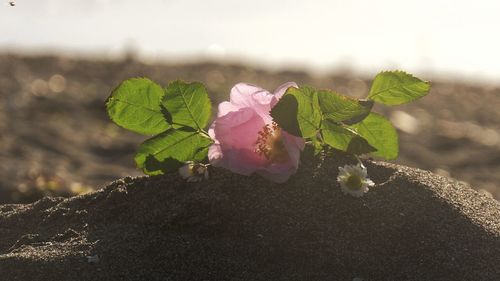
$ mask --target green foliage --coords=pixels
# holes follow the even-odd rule
[[[387,119],[379,114],[371,112],[374,102],[390,105],[398,105],[418,99],[428,93],[430,84],[402,71],[380,72],[375,78],[366,99],[354,99],[329,90],[317,90],[311,87],[289,88],[271,112],[274,121],[287,132],[306,139],[312,143],[312,152],[318,154],[326,146],[357,155],[369,153],[375,156],[394,160],[398,155],[398,138],[396,130]],[[206,161],[209,146],[214,143],[205,130],[211,116],[211,103],[205,87],[199,82],[188,83],[180,81],[174,81],[164,88],[145,78],[134,78],[123,81],[111,94],[106,103],[107,112],[115,123],[134,132],[154,136],[141,144],[134,159],[138,167],[147,174],[154,175],[162,174],[176,170],[187,161]]]
[[[122,127],[141,134],[156,135],[142,143],[135,157],[136,166],[142,169],[146,174],[155,175],[176,170],[187,161],[201,161],[207,157],[209,145],[214,143],[203,129],[207,126],[211,115],[211,104],[207,93],[203,85],[197,82],[191,83],[186,83],[179,81],[174,81],[165,89],[153,82],[144,78],[132,78],[124,81],[112,92],[106,103],[108,114],[113,121]]]
[[[368,98],[382,104],[389,105],[397,105],[410,102],[427,95],[430,89],[430,83],[422,80],[404,72],[400,71],[394,71],[390,72],[380,72],[375,78],[373,82],[369,93]]]
[[[172,124],[179,126],[187,126],[200,130],[206,127],[211,116],[211,104],[205,87],[200,82],[187,83],[180,81],[175,81],[170,83],[166,89],[164,98],[161,104],[166,109],[170,116],[167,114],[166,119]]]
[[[417,99],[427,94],[430,88],[430,84],[402,71],[380,72],[374,80],[367,99],[360,100],[345,96],[329,90],[316,90],[310,87],[290,88],[272,111],[273,118],[282,128],[291,133],[311,140],[316,152],[323,145],[327,145],[335,149],[354,154],[361,154],[370,153],[374,156],[389,159],[395,159],[398,155],[399,146],[397,132],[388,119],[378,114],[371,112],[374,102],[390,105],[403,104]],[[318,132],[322,138],[317,139]]]
[[[377,150],[373,155],[387,159],[393,159],[397,158],[399,150],[398,139],[397,133],[390,121],[381,115],[376,113],[370,113],[363,121],[351,126],[354,130],[372,146]]]
[[[320,127],[322,117],[321,115],[317,92],[313,88],[307,87],[302,87],[300,88],[289,88],[285,94],[278,103],[271,111],[271,115],[274,121],[278,123],[284,130],[291,134],[305,138],[309,138],[316,135]]]
[[[164,95],[164,91],[160,86],[148,79],[144,78],[134,78],[123,81],[117,88],[113,90],[109,98],[107,99],[106,106],[109,117],[117,124],[122,127],[141,134],[150,135],[154,135],[162,132],[168,129],[169,125],[164,118],[160,107],[160,103]]]
[[[314,155],[318,155],[323,149],[323,142],[317,137],[313,137],[311,140],[311,145],[312,143]]]
[[[338,94],[332,91],[324,90],[316,90],[310,87],[302,87],[300,88],[289,88],[283,97],[273,109],[271,114],[275,122],[286,131],[292,134],[306,138],[310,138],[315,148],[315,153],[318,153],[322,145],[328,145],[333,148],[358,155],[373,152],[377,150],[362,136],[353,129],[345,126],[361,122],[369,115],[374,101],[358,100]],[[322,138],[317,139],[318,132]]]
[[[335,92],[326,90],[319,90],[317,93],[322,114],[324,119],[347,124],[353,124],[361,121],[369,114],[373,105],[373,101],[362,101],[341,95]]]
[[[376,151],[377,150],[373,147],[354,130],[350,128],[335,124],[335,123],[329,120],[322,121],[322,129],[321,131],[324,142],[331,147],[343,151],[358,155]]]
[[[212,143],[212,140],[205,135],[188,127],[184,127],[177,129],[172,128],[154,137],[147,140],[140,145],[139,150],[134,159],[138,168],[141,168],[146,174],[153,175],[161,174],[178,169],[182,165],[187,161],[201,161],[207,156],[208,148]]]

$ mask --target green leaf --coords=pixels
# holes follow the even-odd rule
[[[202,129],[206,127],[211,116],[211,104],[205,87],[200,82],[187,83],[180,81],[174,81],[169,84],[165,90],[165,96],[162,102],[162,106],[167,110],[166,119],[170,119],[171,122],[179,126],[188,126],[193,128]]]
[[[122,127],[141,134],[150,135],[154,135],[162,132],[169,128],[169,124],[165,121],[160,107],[160,103],[164,95],[163,89],[151,80],[144,78],[133,78],[124,81],[115,89],[112,92],[106,102],[106,106],[109,117],[117,124]]]
[[[382,104],[389,105],[397,105],[407,103],[422,97],[428,94],[430,87],[430,83],[422,80],[402,71],[394,71],[390,72],[380,72],[375,78],[373,82],[369,93],[368,98]]]
[[[396,131],[389,120],[379,114],[371,112],[362,122],[356,124],[351,127],[372,146],[377,150],[373,155],[387,159],[393,159],[397,158],[399,150],[398,143],[398,136]]]
[[[317,94],[314,89],[307,87],[295,88],[291,87],[274,107],[271,112],[274,121],[283,129],[289,133],[298,136],[306,138],[315,136],[321,124],[321,114]]]
[[[289,94],[285,94],[276,105],[275,105],[271,111],[271,115],[276,123],[283,129],[287,132],[293,135],[298,136],[302,136],[299,126],[298,119],[298,103],[297,98],[293,95]]]
[[[367,101],[359,100],[341,95],[335,92],[327,90],[321,90],[317,92],[318,94],[319,103],[322,112],[323,118],[331,120],[335,122],[341,122],[345,124],[352,124],[357,123],[364,119],[370,112],[373,106],[373,101]]]
[[[352,129],[348,128],[338,125],[333,122],[325,119],[322,123],[321,132],[324,142],[330,146],[336,149],[358,155],[373,152],[377,150],[370,145],[367,141],[360,136]]]
[[[319,153],[323,150],[323,143],[317,137],[313,137],[312,139],[312,143],[314,154],[315,156],[320,154]]]
[[[207,155],[208,151],[208,147],[212,144],[212,140],[206,136],[188,127],[184,127],[180,129],[170,129],[154,137],[147,140],[140,145],[139,150],[134,159],[138,168],[141,168],[147,174],[152,175],[156,175],[174,171],[187,161],[202,161]]]

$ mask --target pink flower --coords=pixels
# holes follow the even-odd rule
[[[259,87],[243,83],[239,83],[232,88],[230,95],[230,101],[220,103],[218,109],[218,116],[209,129],[209,134],[215,142],[209,149],[208,157],[212,165],[225,168],[242,175],[250,175],[255,172],[260,175],[275,182],[281,183],[286,181],[298,168],[300,157],[300,153],[303,149],[305,143],[303,139],[289,134],[280,128],[272,119],[270,112],[289,87],[298,87],[295,83],[289,82],[278,87],[273,94]]]

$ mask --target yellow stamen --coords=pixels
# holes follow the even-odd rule
[[[362,181],[360,177],[356,175],[350,175],[346,182],[345,183],[348,188],[352,190],[357,190],[361,189],[362,185]]]
[[[272,162],[285,162],[289,160],[289,156],[282,139],[281,128],[274,122],[271,123],[264,126],[262,130],[257,134],[259,134],[258,138],[256,142],[256,147],[255,152],[264,157]]]

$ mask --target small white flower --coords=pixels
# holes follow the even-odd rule
[[[187,161],[185,165],[179,168],[179,174],[180,174],[182,178],[187,179],[188,182],[197,182],[202,180],[203,178],[208,179],[209,177],[208,169],[208,165],[191,161]]]
[[[343,167],[339,167],[339,174],[337,180],[340,184],[342,192],[346,194],[349,194],[355,197],[360,197],[364,195],[364,193],[368,192],[370,186],[374,186],[374,182],[370,180],[367,176],[367,169],[362,164],[358,163],[357,165],[346,165]]]

